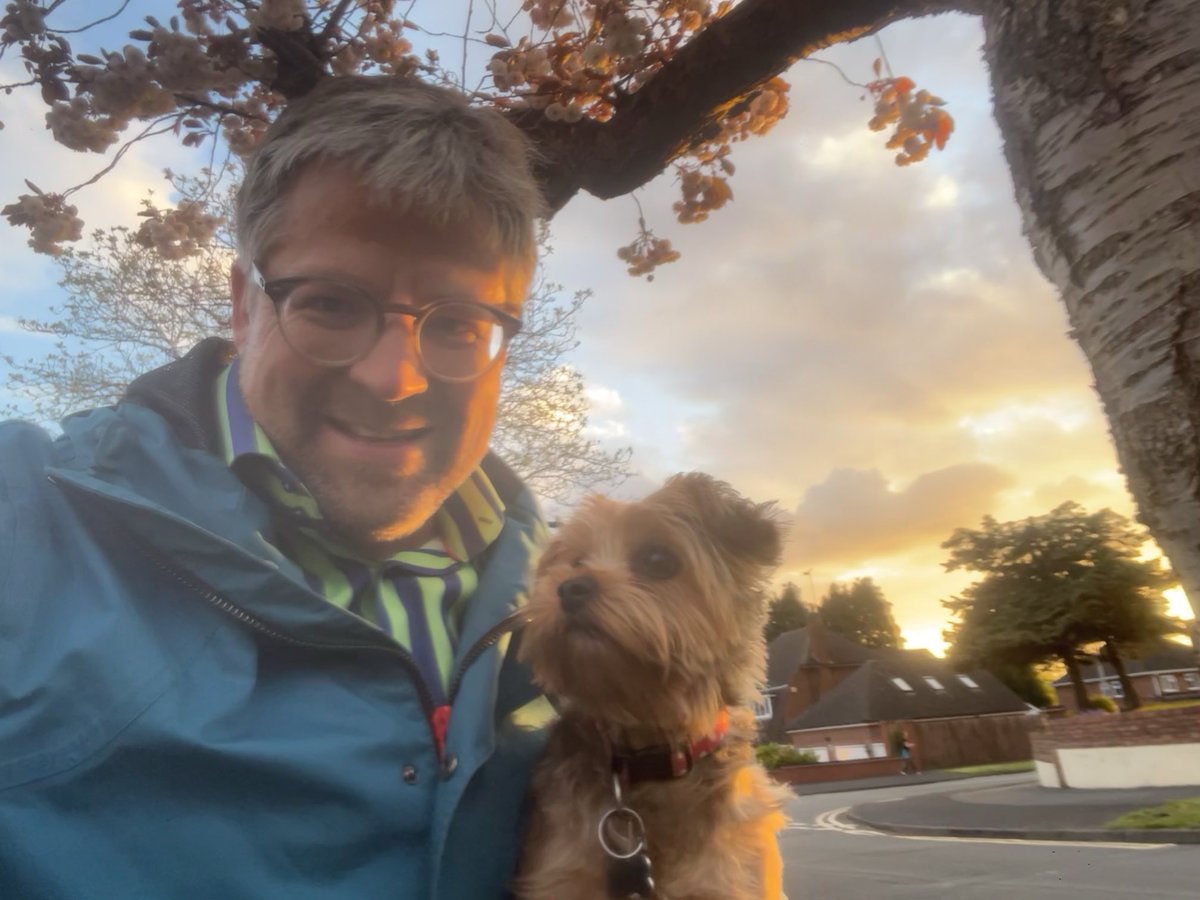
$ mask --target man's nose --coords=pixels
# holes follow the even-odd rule
[[[407,316],[389,316],[377,342],[368,355],[351,366],[349,370],[350,376],[377,397],[387,402],[395,402],[423,393],[428,389],[429,383],[418,353],[414,319]]]

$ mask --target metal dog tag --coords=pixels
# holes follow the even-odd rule
[[[654,882],[652,876],[652,866],[649,856],[643,851],[630,857],[622,858],[609,858],[607,866],[607,885],[609,897],[615,900],[651,900],[654,895]]]
[[[601,818],[598,829],[598,838],[607,857],[607,888],[609,897],[613,900],[651,900],[655,895],[651,861],[645,850],[646,846],[644,825],[639,815],[633,810],[624,806],[619,806],[607,811]]]

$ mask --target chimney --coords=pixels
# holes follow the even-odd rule
[[[828,634],[818,612],[809,617],[807,624],[809,661],[811,664],[824,665],[832,664],[833,660],[828,641]]]
[[[816,693],[818,698],[824,695],[835,687],[838,681],[833,667],[834,661],[829,645],[828,633],[818,613],[810,617],[807,623],[810,665],[816,666],[817,682]]]

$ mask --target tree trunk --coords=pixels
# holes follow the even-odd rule
[[[1105,651],[1122,687],[1123,697],[1121,706],[1124,711],[1132,711],[1141,708],[1141,700],[1132,681],[1129,677],[1123,660],[1114,641],[1105,641]]]
[[[1171,561],[1195,610],[1200,606],[1200,17],[1195,0],[993,0],[984,14],[986,47],[999,123],[1025,227],[1041,269],[1060,289],[1076,338],[1090,362],[1124,473],[1142,519]]]
[[[1060,655],[1067,669],[1076,705],[1078,711],[1083,712],[1090,709],[1087,692],[1076,655],[1076,648],[1073,646],[1063,651]]]

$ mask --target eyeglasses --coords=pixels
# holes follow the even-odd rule
[[[480,377],[495,365],[510,340],[521,330],[521,319],[488,305],[471,301],[450,300],[438,301],[422,307],[382,303],[354,284],[326,278],[295,277],[267,281],[256,263],[250,266],[249,277],[273,301],[283,337],[293,350],[321,366],[346,367],[367,357],[382,335],[387,314],[394,313],[414,317],[415,352],[427,374],[444,381],[465,382]]]

